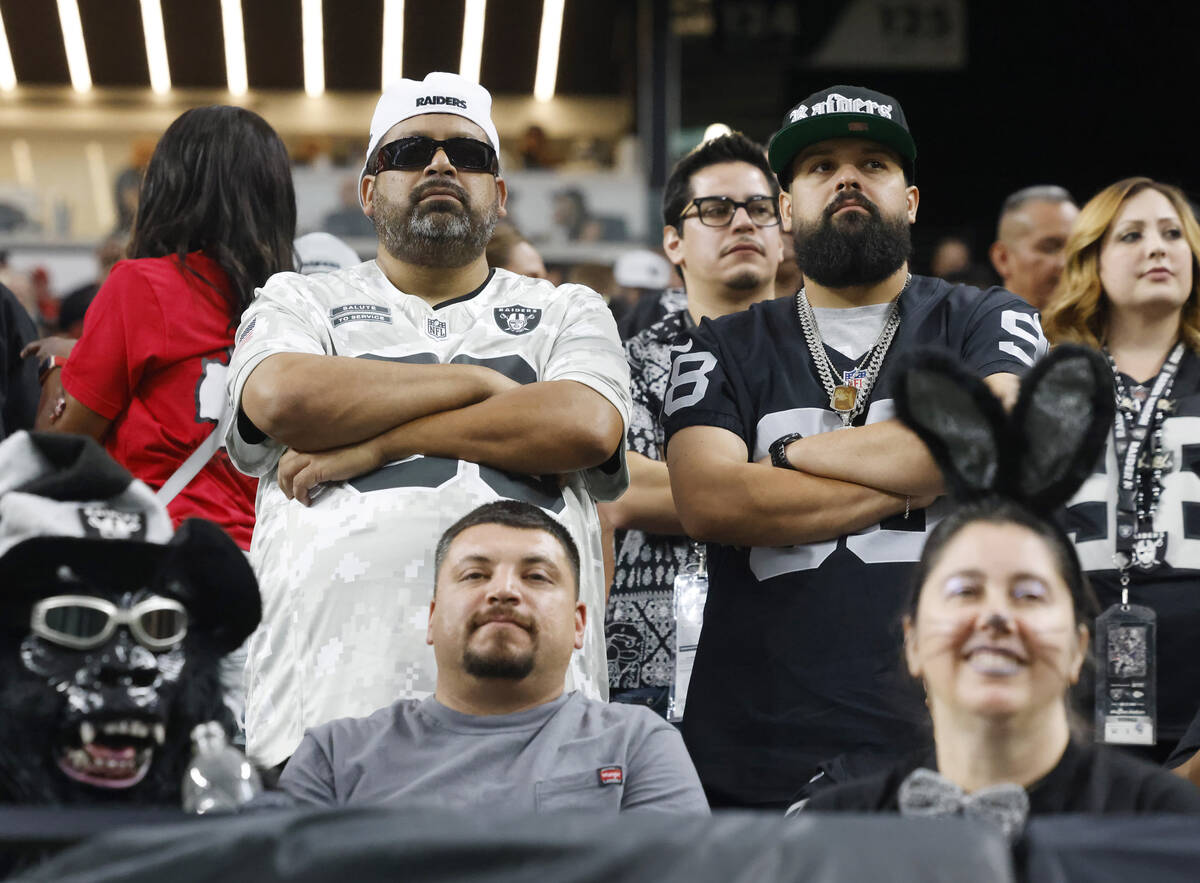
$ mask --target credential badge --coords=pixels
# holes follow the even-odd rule
[[[447,338],[448,334],[448,326],[446,322],[432,317],[427,317],[426,330],[429,337],[438,340],[443,340]]]
[[[514,335],[519,335],[529,333],[537,327],[542,313],[541,309],[531,308],[519,305],[495,308],[494,313],[495,321],[501,330]]]

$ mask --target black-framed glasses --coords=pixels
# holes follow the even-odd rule
[[[120,625],[126,625],[140,644],[154,651],[167,650],[182,641],[187,632],[188,618],[185,608],[175,600],[159,596],[150,597],[128,608],[121,608],[102,598],[85,595],[60,595],[43,598],[34,605],[31,616],[31,629],[35,635],[57,644],[74,649],[90,649],[104,644]]]
[[[680,222],[689,217],[697,217],[701,224],[712,227],[722,227],[730,225],[738,209],[744,207],[752,222],[759,227],[775,226],[780,221],[775,198],[766,195],[753,197],[744,201],[737,201],[725,196],[710,196],[694,198],[686,207],[680,217]],[[693,204],[697,210],[692,216],[685,213]]]
[[[444,140],[438,140],[423,136],[412,136],[396,140],[380,147],[377,155],[376,174],[391,170],[418,170],[427,167],[439,149],[444,151],[449,162],[459,171],[488,172],[494,174],[498,172],[498,160],[494,149],[488,143],[467,137],[457,137]]]

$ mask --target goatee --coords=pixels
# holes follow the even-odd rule
[[[414,187],[405,203],[390,201],[376,189],[372,218],[380,244],[392,257],[404,262],[428,267],[451,268],[465,266],[482,254],[494,230],[498,216],[498,200],[476,212],[466,191],[455,182],[447,180],[429,180]],[[456,199],[438,199],[427,204],[421,201],[423,196],[435,189],[453,194]]]
[[[797,222],[793,231],[795,257],[804,277],[830,288],[842,288],[874,284],[887,278],[909,260],[912,250],[910,226],[906,214],[885,217],[876,205],[860,193],[842,193],[823,211],[820,219],[812,223]],[[867,213],[849,212],[835,219],[833,214],[847,205],[861,206]]]

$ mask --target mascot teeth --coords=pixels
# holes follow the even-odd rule
[[[94,725],[87,721],[80,722],[80,739],[82,745],[86,745],[95,741],[96,734]]]
[[[165,726],[160,723],[156,723],[153,728],[153,736],[156,743],[161,747],[165,742]]]

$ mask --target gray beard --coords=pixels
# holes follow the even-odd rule
[[[498,202],[494,202],[480,215],[475,214],[468,200],[461,207],[423,206],[419,202],[406,207],[381,197],[377,192],[374,199],[373,221],[380,244],[388,254],[400,261],[421,266],[440,268],[455,268],[467,265],[482,254],[493,233],[498,217]]]

